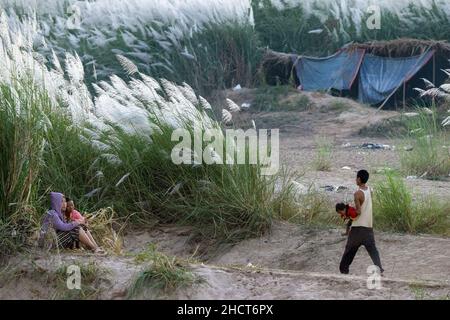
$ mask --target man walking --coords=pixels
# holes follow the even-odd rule
[[[373,219],[372,208],[372,193],[369,186],[366,185],[369,178],[369,173],[365,170],[361,170],[357,172],[356,182],[358,189],[354,194],[354,200],[357,213],[357,218],[353,221],[343,256],[340,263],[340,272],[344,274],[349,274],[349,268],[358,250],[361,245],[365,246],[374,264],[379,267],[381,274],[384,271],[382,267],[378,251],[376,247],[372,223]]]

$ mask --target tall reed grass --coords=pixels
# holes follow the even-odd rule
[[[14,225],[12,221],[21,221],[22,227],[26,225],[24,221],[30,217],[17,217],[19,212],[28,213],[27,207],[37,198],[37,186],[44,149],[46,131],[50,129],[46,114],[50,109],[50,102],[45,93],[30,82],[22,80],[17,80],[10,85],[0,84],[0,206],[0,253],[7,254],[13,250],[21,238],[17,233],[26,231]]]
[[[268,0],[220,1],[206,2],[198,0],[184,1],[179,0],[163,1],[134,0],[130,1],[110,0],[100,0],[89,2],[70,0],[37,1],[31,0],[0,0],[8,14],[10,23],[16,28],[23,28],[21,20],[30,20],[41,28],[33,40],[33,46],[50,61],[54,52],[60,58],[64,58],[65,52],[77,52],[87,71],[87,84],[107,79],[112,74],[127,77],[116,62],[115,55],[120,54],[130,59],[144,72],[156,78],[163,78],[180,83],[186,81],[200,94],[209,96],[214,89],[228,87],[238,84],[249,86],[260,82],[256,71],[260,61],[260,48],[268,47],[277,51],[314,55],[328,55],[351,41],[389,40],[404,37],[427,39],[450,40],[449,4],[444,0],[393,1],[336,0],[284,1]],[[365,21],[372,14],[367,11],[372,3],[381,8],[381,24],[379,29],[369,29]]]
[[[268,46],[273,50],[313,55],[327,55],[333,53],[339,48],[348,43],[354,41],[362,42],[377,40],[390,40],[405,37],[411,38],[449,40],[450,36],[449,29],[449,5],[447,1],[434,0],[412,1],[376,1],[354,0],[343,1],[337,0],[278,1],[270,0],[253,0],[252,5],[254,14],[255,28],[263,44]],[[380,28],[369,29],[366,22],[373,12],[368,10],[371,5],[379,6],[380,10]]]
[[[66,51],[77,51],[88,72],[87,82],[91,83],[107,79],[112,73],[122,77],[127,76],[116,62],[115,55],[120,54],[130,59],[144,72],[156,78],[163,78],[180,83],[185,81],[201,94],[211,93],[213,89],[228,87],[234,84],[252,85],[259,53],[256,34],[253,29],[253,16],[249,1],[223,1],[207,2],[195,0],[187,2],[178,0],[164,1],[151,1],[135,0],[123,2],[118,0],[86,2],[69,0],[65,1],[52,0],[47,3],[31,1],[16,1],[4,0],[3,3],[16,27],[20,27],[22,19],[31,20],[42,27],[34,40],[35,48],[48,58],[55,52],[58,57],[63,58]],[[36,11],[37,20],[33,19]]]

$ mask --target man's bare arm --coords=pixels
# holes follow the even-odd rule
[[[359,190],[354,193],[354,198],[355,206],[357,213],[358,217],[361,213],[361,206],[364,200],[364,195],[362,191]]]

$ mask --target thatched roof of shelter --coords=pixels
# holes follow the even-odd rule
[[[288,65],[293,63],[292,57],[296,57],[296,55],[292,54],[282,53],[284,52],[279,52],[268,49],[266,49],[263,55],[262,61],[262,65],[275,65],[277,64]]]
[[[444,41],[428,40],[424,40],[408,38],[400,38],[400,39],[385,41],[374,41],[362,43],[350,43],[341,48],[343,50],[365,49],[367,53],[369,53],[380,56],[389,57],[407,57],[421,54],[428,49],[434,49],[438,54],[442,54],[450,58],[450,43]],[[298,55],[278,52],[268,49],[266,49],[263,55],[262,65],[271,65],[280,64],[289,65],[293,62],[292,57],[296,57]]]
[[[267,83],[271,83],[275,82],[288,83],[290,78],[293,74],[294,65],[294,61],[297,55],[273,51],[268,48],[264,50],[261,63],[258,69],[258,73],[264,76]]]
[[[438,53],[450,56],[450,45],[447,41],[424,40],[408,38],[401,38],[396,40],[384,41],[375,41],[363,43],[352,43],[343,47],[343,49],[349,50],[358,49],[365,49],[367,53],[369,53],[380,56],[391,57],[407,57],[421,54],[428,49],[434,49]]]

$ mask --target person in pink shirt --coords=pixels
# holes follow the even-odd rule
[[[76,210],[74,204],[73,200],[69,200],[67,203],[67,209],[66,209],[69,216],[70,221],[76,221],[80,223],[81,224],[86,224],[86,219],[82,216],[80,212]]]
[[[88,227],[88,222],[86,218],[82,216],[80,212],[75,209],[74,201],[67,197],[66,198],[66,202],[67,202],[65,214],[67,219],[70,221],[77,222],[81,225],[89,239],[90,239],[92,243],[94,243],[97,248],[98,246],[87,227]],[[79,246],[79,244],[76,245]]]

